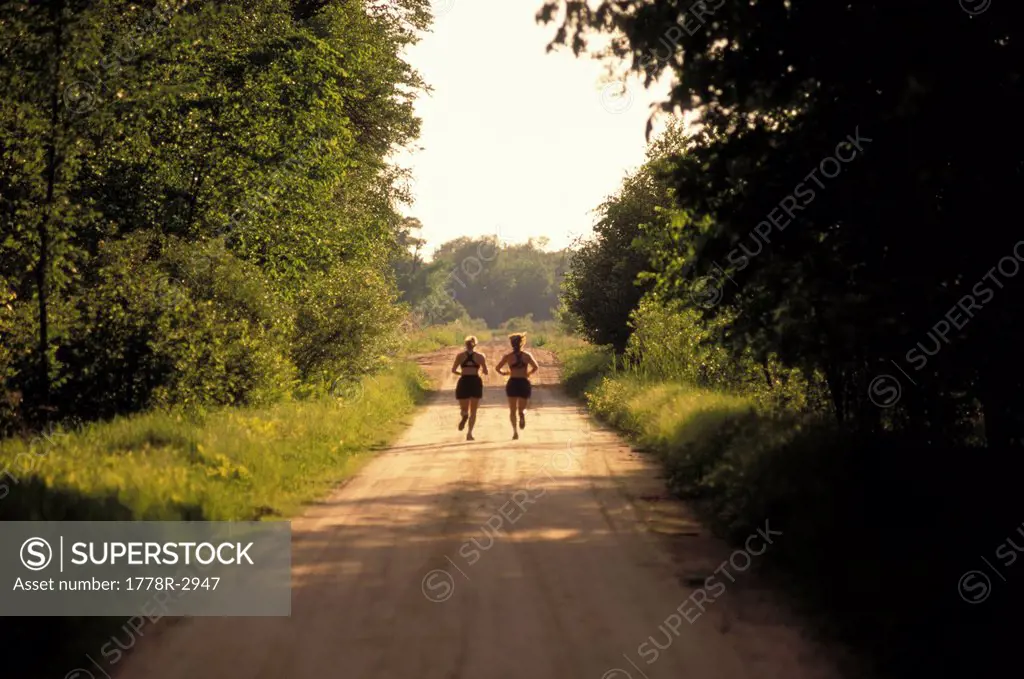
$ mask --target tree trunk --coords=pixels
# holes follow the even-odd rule
[[[39,334],[39,402],[41,413],[44,419],[49,417],[51,391],[50,376],[48,306],[48,280],[50,240],[50,226],[54,210],[58,160],[57,154],[60,98],[60,65],[63,47],[63,1],[50,3],[54,38],[54,45],[50,103],[50,135],[47,150],[45,211],[38,227],[39,247],[39,258],[36,270],[36,282],[38,290]]]
[[[838,368],[830,361],[825,370],[826,381],[830,392],[834,408],[834,413],[838,424],[842,425],[845,421],[844,394],[845,396],[844,382]]]

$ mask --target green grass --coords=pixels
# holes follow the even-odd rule
[[[299,513],[306,502],[322,496],[369,459],[372,451],[385,447],[404,426],[403,422],[426,393],[426,378],[415,365],[400,362],[384,373],[363,379],[361,388],[348,391],[348,401],[325,397],[251,409],[223,409],[203,415],[153,412],[90,424],[71,431],[58,431],[33,440],[9,439],[0,442],[0,471],[8,470],[0,479],[0,520],[249,520],[291,516]],[[63,676],[116,634],[124,638],[125,617],[0,618],[0,633],[18,653],[9,654],[7,673],[28,679]]]
[[[589,407],[596,416],[629,435],[639,448],[656,454],[665,468],[670,488],[680,497],[695,501],[705,520],[718,534],[728,538],[744,537],[767,514],[788,503],[798,484],[809,481],[812,474],[821,472],[816,446],[829,443],[828,425],[801,413],[768,409],[755,398],[700,389],[680,383],[646,381],[626,372],[604,376],[584,393]]]
[[[87,425],[75,431],[41,440],[10,439],[0,442],[0,469],[8,469],[17,482],[7,479],[10,497],[0,501],[0,516],[8,520],[58,519],[62,503],[37,497],[39,492],[75,498],[78,515],[86,509],[89,498],[115,502],[135,520],[174,520],[187,517],[209,520],[248,520],[265,516],[289,516],[351,473],[369,452],[386,444],[394,436],[425,390],[424,378],[414,366],[401,363],[387,373],[363,379],[363,388],[354,392],[347,401],[328,397],[251,409],[221,409],[202,416],[168,412],[153,412]],[[104,506],[99,505],[77,517],[102,520],[108,517]]]
[[[580,339],[559,334],[551,337],[543,347],[555,353],[561,366],[561,380],[564,387],[574,397],[583,397],[586,391],[596,386],[603,374],[612,367],[612,355],[610,351],[592,346]]]
[[[566,337],[558,322],[552,320],[542,321],[534,321],[531,314],[527,316],[510,319],[501,324],[495,334],[503,338],[514,332],[527,332],[527,344],[540,348],[551,349],[551,342],[570,341],[573,339]]]
[[[475,335],[481,343],[496,339],[503,340],[512,332],[528,332],[527,345],[551,350],[555,344],[563,345],[584,346],[583,342],[574,338],[566,337],[555,321],[534,321],[530,318],[520,318],[507,321],[495,330],[487,328],[485,322],[480,320],[468,321],[456,321],[442,325],[435,325],[414,330],[404,336],[401,343],[403,350],[410,353],[424,353],[447,347],[460,346],[467,335]]]
[[[403,338],[402,345],[403,350],[409,353],[425,353],[443,348],[462,345],[465,337],[469,335],[475,335],[479,342],[491,341],[494,333],[482,322],[472,322],[456,321],[448,324],[431,326],[412,331]]]

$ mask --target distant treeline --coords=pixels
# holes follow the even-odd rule
[[[559,303],[559,293],[567,262],[568,251],[547,252],[543,250],[547,239],[530,240],[525,244],[503,244],[497,237],[461,238],[446,242],[437,248],[430,262],[424,262],[419,251],[424,243],[413,234],[420,226],[418,220],[406,219],[402,241],[406,246],[405,252],[393,262],[403,300],[409,303],[422,324],[441,324],[457,320],[479,319],[492,329],[511,319],[529,317],[539,322],[553,319]]]

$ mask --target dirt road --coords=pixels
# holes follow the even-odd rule
[[[666,493],[654,466],[608,431],[590,424],[580,408],[560,391],[549,353],[533,349],[542,366],[524,433],[512,442],[501,378],[491,372],[472,443],[456,430],[458,415],[449,368],[455,349],[422,359],[442,388],[396,445],[370,462],[355,478],[294,522],[293,610],[291,618],[199,618],[183,621],[140,643],[117,671],[118,679],[323,679],[330,676],[357,679],[779,679],[831,678],[837,675],[757,586],[750,561],[771,547],[763,536],[754,537],[741,558],[704,533]],[[767,541],[785,540],[785,526],[770,525]],[[705,581],[718,568],[722,590]],[[496,363],[499,346],[480,347]]]

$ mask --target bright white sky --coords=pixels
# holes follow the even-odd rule
[[[422,220],[427,255],[443,242],[462,236],[477,237],[499,232],[503,242],[524,242],[531,237],[549,237],[548,250],[566,247],[577,236],[591,233],[594,209],[617,188],[625,173],[642,163],[646,147],[644,133],[652,102],[666,99],[667,85],[648,92],[634,76],[626,92],[608,84],[605,66],[592,58],[575,58],[570,51],[544,52],[557,27],[537,25],[534,18],[542,0],[433,0],[437,16],[433,31],[408,52],[408,59],[435,91],[420,98],[416,109],[423,123],[417,152],[397,158],[401,164],[412,169],[415,201],[405,212]]]

